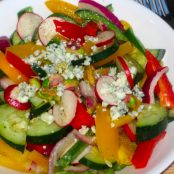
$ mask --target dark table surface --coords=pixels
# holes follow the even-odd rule
[[[174,19],[174,0],[166,0],[167,5],[170,12]]]

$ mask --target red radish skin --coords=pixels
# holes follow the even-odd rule
[[[5,76],[4,76],[0,78],[0,85],[4,90],[9,86],[17,84],[16,83],[12,81],[9,77]]]
[[[65,22],[65,20],[61,18],[57,17],[50,17],[46,19],[40,24],[40,25],[38,29],[38,33],[39,39],[44,46],[46,46],[48,43],[58,32],[56,32],[56,27],[53,21],[53,20],[57,20],[61,22]],[[49,25],[49,30],[48,28]]]
[[[93,97],[87,97],[86,100],[86,105],[88,106],[86,106],[89,113],[92,114],[94,111],[96,107],[97,103],[96,99]]]
[[[15,98],[17,97],[13,97],[11,96],[15,96],[19,95],[17,93],[19,90],[18,85],[10,85],[12,86],[8,86],[4,91],[4,98],[7,103],[13,107],[19,110],[27,110],[31,108],[31,104],[29,102],[25,103],[21,103]]]
[[[101,31],[108,31],[107,27],[106,26],[101,20],[100,22],[99,20],[98,25]]]
[[[11,64],[18,70],[28,78],[29,78],[29,79],[34,77],[35,76],[36,76],[35,72],[31,69],[30,65],[26,64],[23,60],[11,52],[7,51],[6,53],[6,57],[7,61]]]
[[[116,16],[110,11],[105,7],[102,5],[94,1],[90,0],[80,0],[78,4],[78,7],[81,9],[88,9],[92,11],[96,12],[103,16],[107,18],[113,23],[121,30],[123,31],[124,29],[122,24]]]
[[[74,135],[80,140],[88,144],[93,146],[96,145],[92,139],[92,138],[89,137],[84,135],[80,134],[78,130],[74,129],[73,132]]]
[[[78,100],[77,105],[77,107],[75,117],[72,122],[72,127],[75,129],[81,129],[82,127],[83,126],[90,127],[94,125],[95,123],[95,121],[93,117],[87,112],[86,107],[83,103]]]
[[[76,115],[77,103],[77,99],[78,99],[75,93],[69,90],[66,90],[63,92],[62,101],[60,105],[55,104],[53,107],[53,113],[56,124],[60,126],[61,127],[63,127],[71,125],[72,122]]]
[[[0,49],[5,55],[6,49],[6,48],[11,46],[9,39],[5,36],[1,36],[3,37],[0,37]]]
[[[126,63],[122,57],[117,57],[117,58],[120,62],[124,70],[128,81],[130,85],[131,89],[133,89],[134,85],[133,79],[131,75],[131,73]]]
[[[156,86],[158,81],[161,77],[162,75],[168,71],[168,67],[163,67],[159,69],[154,72],[149,76],[148,77],[145,82],[142,88],[142,92],[144,92],[144,97],[142,98],[144,103],[155,104],[155,99],[154,94],[155,86]]]
[[[115,32],[113,31],[104,31],[102,32],[95,37],[99,39],[98,40],[95,44],[97,44],[95,45],[99,47],[102,46],[106,45],[110,43],[111,43],[115,36]]]
[[[37,27],[39,27],[40,24],[43,20],[43,18],[37,14],[29,12],[24,13],[23,16],[22,14],[18,20],[17,27],[17,32],[20,38],[22,39],[27,36],[31,36],[32,37]]]
[[[105,101],[109,103],[109,105],[116,105],[115,101],[114,100],[114,96],[111,94],[109,94],[105,95],[101,93],[101,89],[103,84],[106,83],[110,84],[114,82],[115,80],[113,77],[107,75],[100,77],[97,81],[95,87],[95,92],[97,99],[101,102]]]
[[[75,166],[68,166],[64,168],[65,171],[70,172],[85,172],[89,170],[89,167],[82,165],[83,164],[79,164]]]
[[[71,143],[76,138],[74,134],[71,131],[67,136],[62,139],[57,143],[56,144],[51,152],[49,159],[49,163],[48,174],[53,174],[54,172],[54,168],[58,159],[59,159],[61,154]]]

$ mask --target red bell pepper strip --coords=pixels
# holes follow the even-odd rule
[[[169,81],[169,80],[166,75],[167,74],[163,74],[161,78],[159,80],[155,88],[155,92],[156,92],[160,100],[161,107],[168,107],[169,109],[174,108],[174,93]],[[160,68],[162,67],[156,58],[147,50],[145,50],[146,52],[147,61],[146,68],[146,72],[147,76],[149,76],[154,72]]]
[[[11,52],[7,51],[6,53],[6,57],[7,61],[11,64],[18,70],[28,78],[30,79],[31,78],[34,76],[37,76],[33,70],[31,69],[30,65],[26,64],[23,60]]]
[[[42,154],[48,149],[50,145],[38,145],[27,143],[27,148],[31,150],[35,150]]]
[[[97,25],[98,24],[93,21],[90,21],[90,23],[89,21],[85,27],[86,34],[93,36],[96,36],[97,31],[99,30],[99,26]]]
[[[123,127],[127,135],[132,142],[136,142],[136,135],[133,133],[128,124],[125,124]]]
[[[72,127],[75,129],[81,129],[82,127],[83,126],[90,127],[94,125],[95,123],[95,121],[93,117],[87,112],[86,107],[81,101],[81,104],[78,100],[77,106],[76,113],[75,117],[72,122]]]
[[[131,160],[136,169],[145,168],[147,164],[149,159],[150,159],[151,155],[156,144],[162,139],[163,139],[166,134],[166,133],[164,130],[160,135],[153,139],[148,141],[138,143],[138,145],[133,156],[132,160]]]
[[[68,38],[72,41],[76,41],[80,43],[81,44],[85,42],[84,37],[86,35],[85,28],[84,28],[80,26],[69,22],[63,21],[53,20],[54,23],[56,27],[56,31],[59,32],[59,33],[67,38]]]

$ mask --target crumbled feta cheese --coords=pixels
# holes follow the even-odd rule
[[[38,45],[42,46],[42,44],[39,39],[36,41],[36,45]]]
[[[97,73],[93,74],[95,75],[95,79],[97,79],[101,76]]]
[[[98,38],[96,37],[86,35],[84,38],[86,43],[88,40],[89,40],[95,43],[96,42],[98,41]]]
[[[48,124],[52,124],[54,121],[54,116],[48,113],[48,112],[44,112],[46,113],[41,114],[40,119],[46,123]]]
[[[134,67],[130,67],[129,69],[132,77],[133,79],[134,76],[137,72],[137,68],[133,66]]]
[[[87,56],[86,55],[86,60],[84,62],[85,67],[86,66],[90,65],[91,58]]]
[[[27,42],[32,40],[32,37],[30,36],[25,36],[23,39],[26,44]]]
[[[149,105],[147,109],[149,110],[147,111],[150,111],[152,107],[152,105]]]
[[[137,110],[139,114],[141,111],[142,113],[142,109],[144,108],[144,105],[140,105]]]
[[[104,45],[104,51],[106,49],[106,45]]]
[[[26,112],[25,116],[28,118],[30,116],[30,112]]]
[[[78,79],[76,80],[79,80],[83,78],[84,69],[83,71],[82,66],[77,66],[77,64],[73,70],[73,72],[74,76]]]
[[[92,115],[93,118],[97,118],[96,117],[95,113],[94,115]]]
[[[34,85],[30,85],[25,82],[21,83],[19,85],[19,90],[18,94],[17,99],[19,102],[24,103],[28,102],[28,101],[31,97],[35,95],[35,92],[39,89]]]
[[[76,50],[74,49],[77,47],[73,46],[71,48],[72,50]]]
[[[63,91],[64,91],[66,87],[61,83],[57,86],[57,96],[61,97],[63,95]]]
[[[51,77],[58,72],[56,70],[58,69],[56,67],[51,65],[46,64],[41,68],[46,71],[47,75],[47,77],[41,79],[43,80],[48,77]]]
[[[144,94],[140,89],[138,85],[136,84],[133,89],[133,95],[137,97],[138,100],[142,101],[142,96],[143,98]]]
[[[21,75],[18,75],[17,79],[20,79],[21,77]]]
[[[82,125],[82,127],[83,128],[79,129],[79,133],[83,135],[84,135],[89,131],[89,127],[88,129],[87,127]]]
[[[116,69],[118,68],[114,67],[112,69],[111,67],[108,75],[114,77],[112,78],[116,79]]]
[[[103,107],[106,107],[110,104],[106,101],[103,101],[102,104]]]
[[[43,149],[46,149],[46,146],[43,146]]]
[[[66,79],[74,79],[74,73],[68,69],[66,69],[61,75]]]
[[[97,46],[95,45],[90,48],[93,50],[94,53],[97,49]]]
[[[111,123],[111,128],[112,128],[116,125],[114,123]]]
[[[107,111],[104,107],[102,110],[103,112]]]
[[[40,52],[40,50],[36,50],[34,53],[35,56],[38,56]]]
[[[10,67],[13,67],[12,63],[11,65],[10,63]]]

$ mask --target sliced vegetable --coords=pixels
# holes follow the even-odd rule
[[[132,159],[132,162],[136,169],[145,168],[149,160],[149,159],[151,156],[155,146],[159,141],[165,137],[166,132],[164,130],[162,133],[155,138],[151,140],[143,142],[138,143],[138,145],[135,151],[134,155]]]
[[[20,10],[17,14],[17,15],[19,19],[21,15],[27,12],[29,12],[33,13],[33,9],[30,5],[29,7],[24,8]]]
[[[171,109],[174,108],[174,93],[169,81],[166,75],[167,74],[163,74],[161,78],[159,80],[156,87],[155,86],[155,91],[157,94],[160,100],[161,107],[167,107]],[[146,72],[147,76],[149,76],[155,71],[160,68],[161,68],[161,66],[157,59],[148,51],[146,49],[146,54],[148,62],[147,63],[146,68]]]
[[[145,82],[142,88],[142,92],[144,92],[143,103],[155,104],[154,90],[156,85],[158,81],[161,77],[162,75],[168,71],[168,67],[163,67],[159,69],[154,72],[149,76],[148,77]]]
[[[76,166],[68,166],[64,168],[65,171],[70,172],[85,172],[89,170],[90,168],[85,166],[81,164],[77,164]]]
[[[144,104],[144,108],[137,118],[136,129],[136,143],[150,140],[156,137],[162,133],[166,128],[168,123],[168,108],[164,107],[161,107],[157,105],[154,105]]]
[[[123,30],[123,26],[116,16],[108,9],[100,4],[94,1],[82,0],[80,0],[78,4],[78,7],[81,9],[88,9],[97,13],[107,18],[113,23],[121,30]]]
[[[10,79],[10,78],[6,76],[2,76],[0,79],[0,85],[3,89],[4,90],[9,86],[16,84]]]
[[[17,33],[17,31],[15,30],[12,35],[10,39],[11,40],[11,44],[14,45],[18,45],[20,43],[21,39]]]
[[[102,21],[106,26],[109,30],[113,30],[114,31],[116,35],[115,35],[118,40],[128,41],[128,39],[125,35],[123,31],[122,31],[113,23],[108,19],[105,17],[97,13],[90,10],[78,9],[80,10],[76,10],[75,13],[83,19],[93,20],[93,21],[97,22]]]
[[[31,150],[35,150],[42,154],[49,148],[49,145],[38,145],[27,143],[27,146],[26,147]]]
[[[170,122],[174,121],[174,108],[169,110],[168,122]]]
[[[42,69],[44,68],[42,68],[38,65],[34,63],[31,65],[31,69],[41,78],[43,78],[47,77],[47,74],[45,70]]]
[[[92,21],[89,21],[85,26],[85,31],[87,35],[96,36],[97,31],[99,30],[99,26],[97,25],[98,24]]]
[[[20,38],[23,39],[25,38],[23,37],[28,37],[28,36],[32,37],[34,33],[36,28],[39,26],[43,19],[38,15],[34,13],[29,12],[25,12],[27,13],[22,14],[19,19],[17,25],[17,32]]]
[[[146,49],[155,56],[153,57],[157,57],[155,58],[160,62],[163,58],[166,52],[166,50],[164,49]]]
[[[6,49],[6,48],[11,46],[9,39],[5,36],[1,36],[0,39],[0,51],[2,51],[5,55]]]

